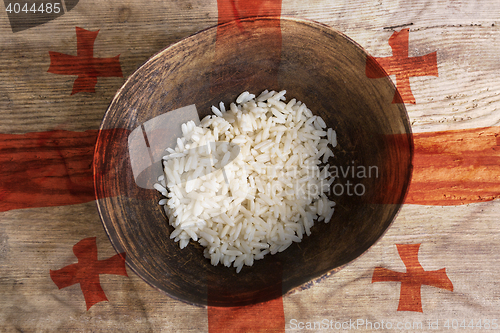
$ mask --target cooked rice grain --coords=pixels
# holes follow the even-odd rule
[[[215,265],[234,266],[239,273],[244,265],[251,266],[255,260],[261,260],[265,255],[284,251],[294,242],[300,242],[304,234],[310,235],[315,220],[328,223],[333,215],[335,203],[325,195],[333,181],[328,171],[329,165],[323,166],[334,154],[330,148],[337,145],[336,133],[319,117],[313,115],[306,105],[295,99],[286,102],[285,90],[278,92],[265,90],[258,97],[246,91],[238,96],[235,103],[231,103],[227,112],[224,103],[210,107],[214,115],[205,117],[197,127],[193,121],[182,124],[183,137],[177,139],[176,149],[167,148],[168,153],[163,159],[164,175],[160,176],[154,187],[166,197],[158,203],[164,207],[170,223],[175,229],[170,236],[184,249],[191,239],[206,247],[204,254]],[[233,156],[230,144],[240,146],[240,154]],[[228,142],[218,146],[213,143]]]

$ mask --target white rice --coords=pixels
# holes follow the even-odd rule
[[[176,149],[167,149],[168,154],[163,158],[164,172],[154,187],[166,197],[158,203],[164,206],[170,224],[175,228],[170,237],[184,249],[191,239],[206,247],[204,254],[215,265],[234,266],[239,273],[244,265],[249,266],[266,255],[284,251],[294,242],[300,242],[304,235],[310,235],[315,220],[329,222],[333,215],[335,203],[327,198],[326,193],[333,181],[328,170],[329,166],[320,167],[334,155],[330,148],[338,145],[334,129],[327,128],[324,120],[312,113],[305,104],[293,99],[286,103],[285,90],[278,92],[265,90],[258,97],[246,91],[238,96],[235,103],[231,103],[228,110],[221,101],[219,107],[211,106],[215,116],[206,116],[198,127],[191,121],[182,125],[183,137],[178,139]],[[237,144],[240,149],[239,154],[235,149]]]

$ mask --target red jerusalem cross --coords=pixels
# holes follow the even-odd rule
[[[401,245],[397,244],[398,252],[406,267],[406,273],[396,272],[380,267],[375,267],[372,278],[372,283],[377,282],[385,282],[390,281],[401,282],[400,300],[397,311],[409,311],[422,312],[421,295],[421,285],[427,285],[453,291],[453,285],[446,274],[446,268],[435,271],[425,271],[420,264],[418,260],[418,252],[420,244]]]
[[[368,56],[366,64],[366,74],[368,78],[380,78],[387,75],[378,69],[373,62],[378,62],[389,75],[395,75],[397,88],[402,99],[402,101],[396,93],[392,103],[416,103],[410,87],[410,77],[425,76],[438,76],[437,59],[437,53],[433,52],[423,56],[413,57],[408,57],[409,41],[409,29],[404,29],[399,32],[394,32],[389,39],[389,45],[391,46],[393,55],[390,57],[385,57],[377,58]]]
[[[73,87],[72,94],[80,92],[95,92],[95,86],[97,82],[97,77],[123,77],[119,60],[119,55],[112,58],[94,58],[93,55],[94,42],[99,31],[89,31],[76,26],[77,44],[77,56],[70,55],[49,51],[51,63],[48,72],[56,74],[69,75],[77,75],[78,77],[75,81]]]
[[[97,254],[96,237],[83,239],[73,246],[73,252],[78,259],[78,263],[70,265],[58,270],[50,270],[50,274],[52,281],[61,289],[79,283],[83,293],[88,311],[94,304],[108,300],[100,284],[99,274],[110,274],[128,276],[125,267],[125,253],[115,255],[105,260],[97,261]]]

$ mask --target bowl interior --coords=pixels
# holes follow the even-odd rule
[[[217,28],[207,29],[168,47],[153,57],[132,75],[116,95],[104,117],[96,146],[94,162],[95,182],[98,210],[109,238],[118,252],[126,252],[126,263],[149,284],[175,298],[193,304],[220,306],[245,305],[272,299],[337,269],[361,255],[382,236],[396,215],[403,201],[410,181],[413,149],[410,126],[404,104],[392,104],[395,88],[389,77],[371,79],[366,76],[367,53],[346,36],[326,26],[317,23],[295,19],[260,18],[244,20]],[[157,191],[137,186],[132,169],[128,146],[129,133],[149,120],[173,110],[194,104],[201,118],[211,113],[209,107],[223,101],[227,105],[245,90],[257,94],[264,90],[287,90],[287,100],[294,98],[303,102],[337,132],[338,142],[331,168],[338,176],[330,190],[329,197],[337,203],[331,223],[316,222],[311,235],[282,252],[256,261],[252,267],[244,266],[240,273],[220,265],[214,267],[203,256],[203,248],[195,241],[182,250],[168,237],[173,230],[158,202],[162,196]]]

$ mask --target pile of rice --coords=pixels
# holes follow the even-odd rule
[[[333,215],[335,203],[327,198],[326,194],[334,180],[329,171],[328,159],[334,155],[330,148],[337,145],[336,132],[326,125],[321,117],[314,116],[305,104],[293,99],[286,103],[285,92],[265,91],[257,97],[244,91],[227,111],[222,101],[218,107],[212,106],[213,115],[205,117],[197,127],[192,120],[182,125],[183,137],[177,139],[176,149],[167,148],[168,154],[163,158],[164,172],[154,187],[166,197],[158,203],[164,206],[169,222],[175,229],[170,236],[184,249],[191,239],[206,247],[203,255],[211,260],[212,265],[234,266],[239,273],[244,264],[249,266],[266,255],[284,251],[294,242],[300,242],[305,234],[309,236],[315,220],[328,223]]]

